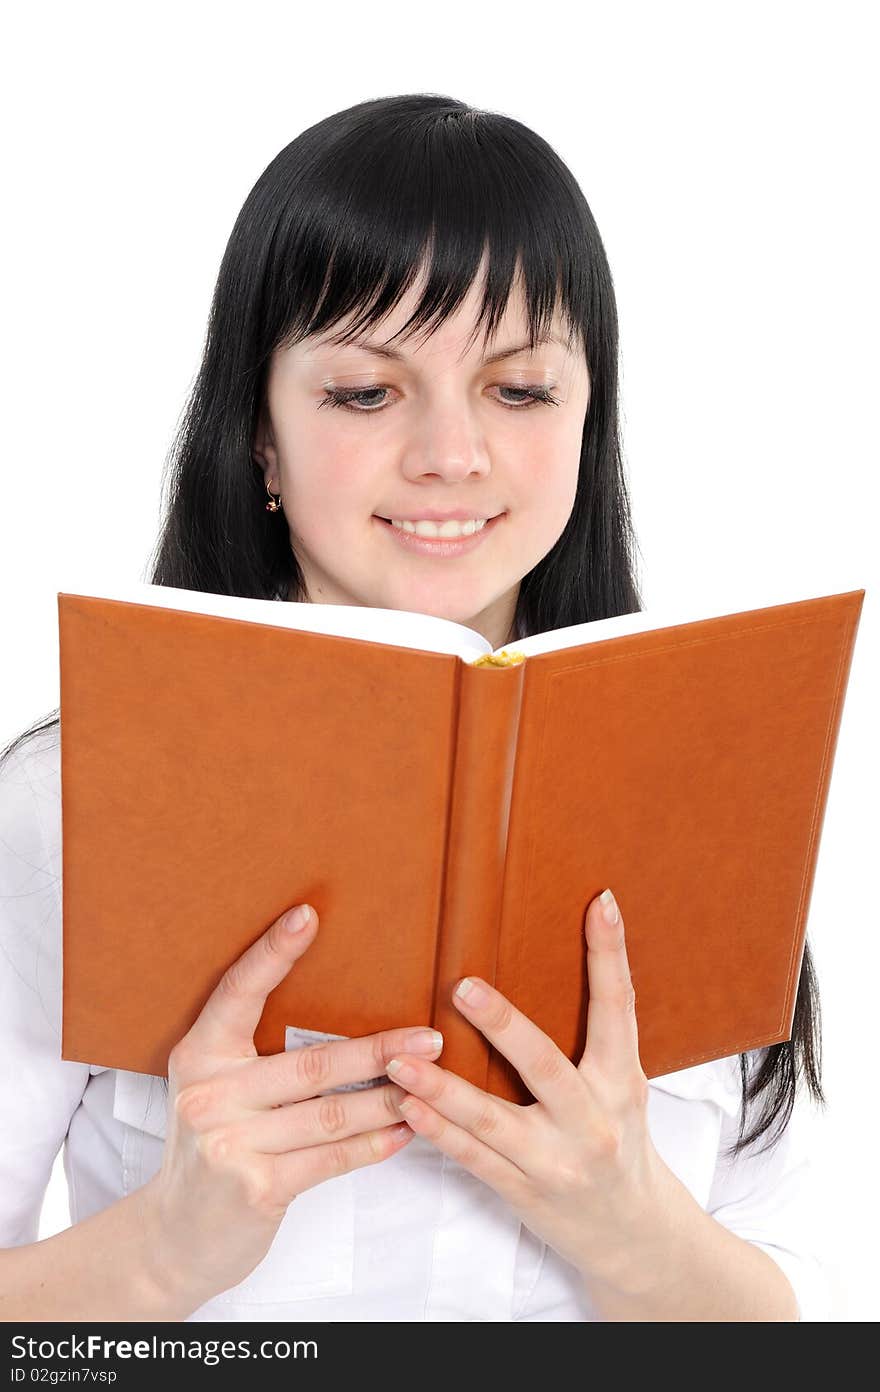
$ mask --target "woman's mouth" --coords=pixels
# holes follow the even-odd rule
[[[374,515],[373,520],[390,534],[392,541],[411,553],[441,558],[463,555],[477,548],[508,514],[502,513],[486,521],[484,526],[470,535],[455,537],[428,537],[409,532],[398,526],[394,526],[389,519]]]

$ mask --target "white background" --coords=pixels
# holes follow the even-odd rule
[[[371,96],[437,92],[513,116],[544,135],[571,167],[596,217],[615,279],[621,322],[623,425],[646,608],[741,597],[743,609],[783,591],[793,597],[866,588],[807,926],[820,973],[828,1111],[813,1124],[825,1246],[838,1320],[875,1320],[880,1312],[876,1273],[877,1217],[876,989],[880,974],[877,931],[878,493],[877,50],[873,4],[642,4],[426,8],[378,3],[307,8],[287,4],[28,5],[6,19],[2,120],[6,211],[2,222],[4,445],[0,506],[0,584],[5,675],[0,687],[0,743],[58,704],[56,592],[92,572],[102,580],[141,580],[157,533],[161,466],[199,358],[214,277],[237,211],[259,174],[282,147],[318,118]],[[60,1157],[44,1207],[41,1237],[69,1224]]]

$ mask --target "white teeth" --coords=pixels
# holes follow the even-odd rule
[[[433,521],[425,520],[413,521],[398,519],[390,519],[393,526],[414,534],[429,537],[449,537],[468,536],[485,527],[486,519],[471,519],[466,521],[450,520],[439,524]]]

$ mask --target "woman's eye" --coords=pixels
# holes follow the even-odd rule
[[[362,389],[325,389],[325,395],[319,406],[342,407],[360,413],[375,413],[387,404],[383,401],[376,401],[376,397],[388,392],[388,387],[373,387]],[[496,398],[503,407],[512,410],[527,410],[538,404],[558,405],[559,401],[545,386],[525,387],[500,386],[496,389],[500,392],[512,393],[520,399],[514,403]]]
[[[376,410],[377,404],[368,401],[358,406],[350,406],[350,402],[361,401],[365,398],[375,397],[383,392],[387,392],[387,388],[376,387],[365,389],[339,389],[333,390],[325,389],[325,398],[319,405],[345,406],[363,412]],[[377,405],[381,406],[385,404],[381,402]]]
[[[501,386],[498,391],[505,392],[511,392],[520,397],[526,397],[525,401],[515,404],[502,401],[501,404],[513,409],[528,409],[535,404],[548,404],[555,405],[559,404],[558,399],[554,397],[549,389],[544,387],[534,387],[524,388]]]

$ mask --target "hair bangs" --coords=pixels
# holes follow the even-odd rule
[[[450,102],[447,112],[411,110],[398,118],[393,141],[380,123],[363,120],[341,133],[312,176],[318,185],[298,196],[303,214],[289,236],[276,239],[272,282],[285,290],[283,309],[276,289],[268,300],[286,321],[278,341],[285,346],[343,325],[329,340],[344,344],[379,326],[421,276],[425,279],[420,299],[409,319],[389,341],[428,335],[459,309],[480,271],[485,273],[481,305],[467,347],[474,342],[485,324],[484,340],[493,340],[515,284],[522,290],[531,347],[549,332],[558,309],[568,345],[585,344],[590,291],[582,275],[584,229],[575,186],[558,157],[539,137],[512,122]]]

